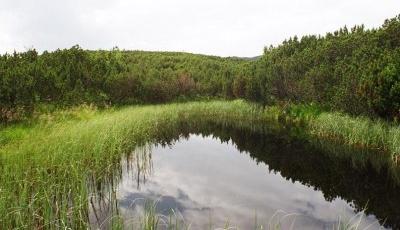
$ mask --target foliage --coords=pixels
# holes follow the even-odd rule
[[[249,61],[236,58],[224,58],[184,53],[128,51],[114,49],[110,51],[90,51],[84,50],[78,46],[68,49],[45,52],[40,55],[34,50],[20,53],[7,54],[0,56],[0,120],[5,121],[19,120],[32,114],[39,104],[53,104],[59,107],[72,106],[85,103],[100,106],[145,103],[158,103],[176,100],[181,98],[210,97],[232,98],[232,85],[233,79],[241,74],[242,66]]]
[[[386,21],[381,28],[368,30],[361,26],[356,26],[349,30],[345,27],[332,33],[328,33],[324,36],[307,35],[299,39],[295,37],[285,41],[279,46],[266,48],[263,56],[254,68],[255,80],[260,82],[259,90],[263,96],[264,104],[269,104],[281,101],[304,102],[312,102],[324,105],[336,110],[344,111],[356,115],[363,114],[371,116],[378,116],[391,119],[400,119],[400,16]]]
[[[266,105],[285,102],[308,103],[312,102],[326,107],[356,115],[364,115],[395,120],[400,119],[400,16],[386,21],[380,28],[367,30],[362,26],[355,26],[349,30],[345,27],[324,36],[309,35],[301,38],[293,37],[276,47],[265,48],[264,55],[260,58],[251,59],[239,58],[224,58],[186,53],[129,51],[115,49],[108,51],[87,51],[77,46],[67,49],[39,54],[34,50],[20,53],[6,54],[0,56],[0,120],[5,121],[19,120],[32,114],[39,103],[55,104],[61,107],[85,103],[99,106],[146,103],[157,103],[202,97],[233,98],[243,98]]]

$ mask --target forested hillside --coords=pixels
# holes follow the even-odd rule
[[[77,45],[69,49],[59,50],[52,52],[45,52],[40,55],[34,50],[20,53],[6,54],[0,57],[0,104],[2,120],[11,120],[23,115],[30,115],[37,104],[51,104],[61,106],[69,106],[84,103],[93,103],[99,106],[125,104],[165,102],[181,98],[208,97],[221,97],[228,98],[233,97],[232,86],[234,77],[242,74],[249,62],[236,58],[224,58],[184,53],[132,51],[121,51],[117,49],[110,51],[90,51],[84,50]]]
[[[84,103],[92,103],[100,106],[109,105],[164,102],[180,99],[190,99],[200,97],[243,98],[265,104],[271,104],[292,102],[297,103],[314,103],[330,109],[342,111],[357,115],[364,115],[398,120],[400,116],[400,16],[386,21],[381,27],[376,29],[365,29],[363,25],[349,29],[345,27],[324,36],[311,35],[300,38],[295,37],[285,41],[279,46],[265,48],[263,56],[255,59],[225,58],[184,53],[129,51],[123,51],[116,49],[109,51],[87,51],[77,46],[67,49],[39,54],[34,50],[20,53],[5,54],[0,57],[0,117],[2,121],[14,120],[32,113],[38,104],[50,104],[60,106],[69,106]]]
[[[256,92],[260,92],[261,96],[257,94],[249,93],[249,97],[255,100],[260,100],[266,103],[275,103],[279,101],[306,102],[315,102],[336,110],[340,110],[354,114],[365,114],[371,116],[379,116],[387,118],[400,118],[400,16],[386,21],[381,28],[366,30],[363,25],[349,29],[345,27],[324,36],[306,36],[300,39],[296,37],[289,39],[279,46],[266,48],[262,58],[253,72],[253,77],[248,84],[257,86]]]

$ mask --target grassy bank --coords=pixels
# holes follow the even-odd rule
[[[181,118],[188,119],[196,119],[196,117],[208,117],[212,119],[226,120],[236,118],[242,120],[255,113],[256,108],[241,102],[215,102],[207,103],[198,102],[194,103],[132,107],[116,110],[83,112],[84,116],[79,113],[75,116],[67,117],[61,120],[50,118],[40,118],[37,124],[32,124],[26,127],[18,125],[5,128],[1,131],[3,145],[0,150],[1,187],[0,194],[0,225],[7,227],[21,226],[26,227],[55,226],[77,228],[87,228],[87,206],[89,190],[86,186],[90,175],[94,177],[97,182],[110,177],[113,173],[111,165],[118,164],[122,154],[130,151],[133,147],[141,144],[163,135],[168,135],[169,130],[173,130]]]
[[[128,153],[135,147],[170,134],[171,130],[176,130],[182,120],[194,121],[208,119],[218,123],[233,124],[238,127],[251,126],[266,122],[278,121],[282,123],[295,123],[300,125],[307,137],[330,138],[346,144],[378,149],[387,153],[388,158],[396,159],[400,152],[400,128],[381,122],[376,122],[363,118],[354,118],[338,113],[326,113],[307,107],[292,107],[285,109],[278,107],[263,108],[243,101],[214,101],[210,102],[197,102],[151,106],[137,106],[99,111],[90,107],[44,115],[38,118],[35,122],[4,127],[0,130],[0,208],[0,226],[7,228],[21,227],[26,228],[68,228],[76,229],[88,227],[88,204],[91,195],[97,191],[111,191],[105,181],[112,177],[118,182],[118,174],[113,170],[120,162],[120,158],[123,154]]]
[[[272,110],[274,114],[279,114],[277,117],[293,123],[300,124],[309,135],[315,138],[327,139],[338,142],[338,143],[366,149],[375,150],[382,153],[388,153],[392,158],[395,163],[398,163],[400,152],[400,125],[393,123],[389,123],[382,120],[372,120],[366,117],[354,117],[338,112],[324,112],[314,105],[291,105],[286,108],[278,107],[271,107],[266,110]]]

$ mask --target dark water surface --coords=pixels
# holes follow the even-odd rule
[[[184,220],[191,229],[213,229],[227,225],[243,229],[254,229],[256,225],[263,225],[265,230],[270,226],[280,223],[284,229],[310,229],[333,229],[339,222],[359,225],[359,229],[399,228],[399,213],[397,209],[400,191],[386,170],[377,170],[369,164],[358,166],[349,159],[332,157],[323,153],[317,148],[298,141],[294,141],[278,136],[241,130],[226,129],[213,132],[190,132],[171,139],[167,144],[153,144],[137,149],[122,160],[120,177],[113,193],[116,201],[111,209],[115,209],[123,218],[126,223],[139,221],[137,217],[143,214],[144,200],[156,200],[155,209],[158,215],[167,217],[172,214],[177,219]],[[105,208],[93,206],[96,212],[95,217],[92,210],[91,218],[104,223],[109,211],[104,212]]]

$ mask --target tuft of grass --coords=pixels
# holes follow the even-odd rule
[[[377,222],[372,223],[369,225],[363,228],[361,228],[361,224],[363,219],[365,216],[365,209],[355,215],[351,218],[347,220],[342,219],[341,216],[338,217],[337,222],[334,226],[333,224],[333,230],[365,230],[370,229],[373,225],[377,223]],[[383,229],[381,226],[379,229]]]
[[[343,144],[360,148],[375,150],[382,153],[389,153],[394,163],[400,163],[400,126],[394,123],[389,123],[380,119],[374,120],[363,116],[355,117],[339,112],[328,112],[314,104],[305,104],[301,105],[289,104],[281,106],[271,106],[264,108],[262,115],[263,119],[269,121],[277,121],[283,124],[298,126],[302,129],[301,132],[308,134],[309,138],[319,139],[326,139]]]
[[[352,117],[339,113],[322,113],[316,117],[309,124],[311,133],[317,136],[333,138],[338,139],[347,144],[357,146],[364,148],[375,149],[384,152],[389,152],[394,159],[400,154],[400,127],[392,126],[382,121],[373,121],[364,117]]]

